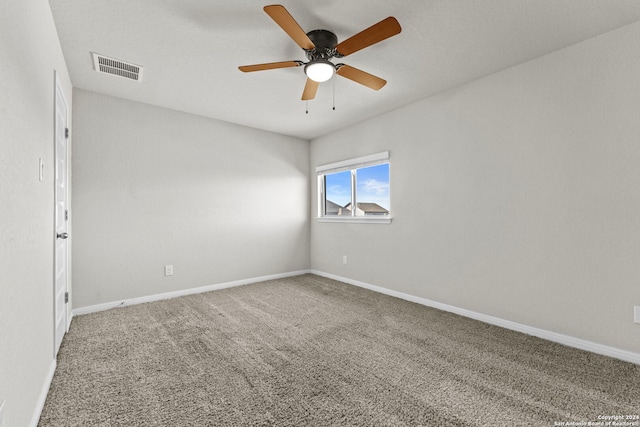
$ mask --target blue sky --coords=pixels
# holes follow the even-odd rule
[[[357,170],[357,202],[371,202],[376,203],[388,210],[390,206],[389,185],[389,164],[382,164]],[[350,170],[338,173],[326,175],[326,198],[331,201],[340,205],[344,206],[351,201],[351,187]]]

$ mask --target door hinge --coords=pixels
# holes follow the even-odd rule
[[[65,138],[68,139],[69,137],[69,128],[67,128],[69,127],[65,128]]]
[[[65,221],[68,221],[69,213],[69,211],[67,210],[65,210]]]
[[[63,302],[68,303],[69,301],[69,293],[67,292],[65,292],[65,301]]]

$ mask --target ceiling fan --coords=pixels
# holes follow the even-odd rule
[[[389,17],[339,43],[335,34],[331,31],[319,29],[305,33],[296,21],[282,5],[270,5],[263,8],[265,12],[304,50],[309,62],[297,61],[288,61],[242,66],[238,67],[242,72],[249,72],[291,67],[303,66],[307,79],[301,100],[310,100],[314,99],[320,83],[328,80],[336,74],[375,90],[379,90],[386,84],[386,80],[345,64],[333,64],[330,60],[334,58],[341,58],[351,54],[400,33],[402,28],[394,17]]]

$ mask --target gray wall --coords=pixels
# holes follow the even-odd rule
[[[39,396],[54,363],[53,324],[53,198],[54,69],[57,71],[70,108],[72,99],[71,85],[47,0],[33,1],[0,1],[0,201],[0,289],[2,293],[0,300],[0,401],[5,400],[5,427],[27,427],[37,409]],[[44,182],[38,180],[39,158],[44,159]]]
[[[75,308],[232,281],[309,269],[309,198],[308,175],[309,145],[306,141],[86,91],[74,89],[74,189],[73,304]],[[164,277],[163,266],[174,265],[174,277]]]
[[[640,24],[635,24],[573,46],[315,140],[311,143],[311,167],[387,150],[391,152],[391,200],[393,220],[391,225],[311,223],[311,267],[320,271],[617,348],[640,353],[640,325],[633,323],[633,305],[640,305],[640,46]],[[312,214],[317,212],[316,182],[312,176]],[[349,264],[342,265],[342,255],[348,255]]]

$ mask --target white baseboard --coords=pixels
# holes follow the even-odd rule
[[[83,307],[73,309],[71,317],[102,311],[117,307],[122,307],[161,300],[174,298],[189,295],[245,285],[265,281],[278,279],[306,274],[311,270],[296,271],[270,275],[234,281],[188,289],[164,293],[146,296],[123,300],[106,303]]]
[[[29,425],[31,427],[37,427],[43,409],[45,404],[46,400],[55,372],[56,366],[56,362],[55,357],[51,363],[41,390],[37,400],[36,405],[33,416]]]
[[[456,314],[515,331],[523,333],[575,348],[633,363],[640,365],[640,354],[557,333],[484,314],[430,300],[378,286],[311,269],[310,273],[346,283],[391,296]]]

